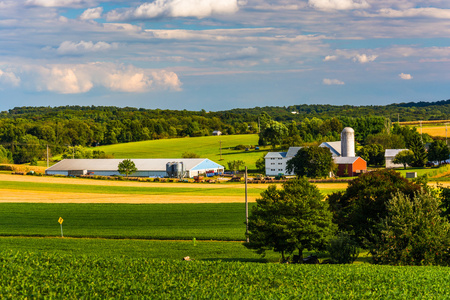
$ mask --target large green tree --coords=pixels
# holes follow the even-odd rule
[[[262,254],[267,250],[273,250],[281,253],[283,261],[285,258],[285,254],[298,250],[299,256],[301,261],[304,250],[323,250],[335,230],[335,226],[332,222],[332,215],[328,208],[327,202],[323,201],[323,197],[317,187],[311,184],[303,178],[285,182],[280,190],[274,185],[271,186],[261,194],[261,198],[257,199],[257,203],[252,209],[249,218],[249,242],[244,244],[248,248],[253,249]]]
[[[126,159],[124,160],[118,164],[118,172],[121,174],[125,174],[127,178],[130,174],[131,174],[137,171],[137,169],[134,162],[133,161],[129,159]]]
[[[311,178],[326,177],[330,174],[329,173],[333,168],[333,164],[332,155],[329,149],[325,147],[313,146],[301,148],[294,157],[287,162],[286,167],[287,172],[291,173],[292,172],[300,177],[306,176]]]
[[[407,146],[414,154],[414,159],[411,163],[411,166],[416,167],[424,167],[427,162],[427,153],[423,142],[422,139],[418,133],[412,136],[409,141]]]
[[[358,150],[357,154],[365,160],[366,160],[369,165],[381,166],[384,164],[385,160],[384,149],[382,145],[380,144],[374,143],[376,144],[369,144],[363,147]]]
[[[414,161],[414,153],[410,150],[403,150],[398,153],[395,156],[393,160],[393,163],[396,164],[403,164],[405,170],[407,167],[407,165],[412,165],[412,164]]]
[[[417,193],[412,196],[407,196],[401,193],[397,193],[390,199],[386,203],[387,216],[379,222],[380,234],[377,238],[371,245],[371,251],[373,259],[376,263],[384,264],[403,265],[448,265],[450,262],[450,224],[446,218],[440,216],[441,211],[439,207],[440,201],[436,198],[426,193]]]
[[[269,143],[272,147],[272,148],[276,148],[277,145],[281,145],[282,143],[284,138],[288,136],[288,132],[289,132],[288,128],[286,126],[280,122],[275,121],[273,120],[269,120],[266,125],[264,129],[261,131],[260,136],[263,140]]]
[[[373,235],[379,235],[377,227],[380,219],[385,218],[387,214],[386,203],[390,199],[392,194],[400,192],[408,196],[412,196],[421,190],[421,186],[410,181],[403,177],[397,171],[387,169],[365,173],[350,182],[345,192],[337,192],[332,194],[328,197],[328,201],[333,212],[334,222],[338,224],[341,230],[352,233],[364,247],[364,241],[369,241],[373,240]]]
[[[445,141],[444,140],[436,139],[430,145],[428,152],[428,160],[431,161],[437,161],[441,166],[442,161],[449,159],[450,154],[450,150]]]

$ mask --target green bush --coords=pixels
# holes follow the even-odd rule
[[[330,240],[327,250],[329,252],[331,261],[338,264],[351,264],[356,260],[359,255],[360,250],[358,247],[356,242],[352,240],[350,236],[346,233],[341,233],[334,238]]]
[[[233,149],[238,150],[245,150],[247,147],[248,149],[248,147],[242,144],[240,144],[234,147],[236,148]]]

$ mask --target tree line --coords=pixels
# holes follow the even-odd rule
[[[382,114],[386,109],[376,106],[358,107],[319,105],[302,105],[296,108],[298,114],[292,114],[293,107],[272,107],[212,112],[200,111],[123,108],[104,106],[19,107],[0,113],[0,161],[13,161],[17,163],[25,163],[37,161],[46,157],[48,144],[51,156],[66,152],[66,157],[101,157],[102,154],[88,153],[84,156],[83,151],[77,151],[79,147],[84,147],[169,138],[205,136],[210,135],[217,129],[224,134],[241,134],[260,133],[259,144],[285,148],[316,142],[340,140],[340,133],[344,127],[354,127],[356,140],[364,145],[369,137],[388,132],[392,121]],[[418,111],[439,107],[444,113],[450,105],[449,101],[424,104],[397,106]],[[352,114],[348,111],[361,111],[365,113]]]

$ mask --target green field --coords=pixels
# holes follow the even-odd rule
[[[192,152],[197,154],[202,158],[207,158],[223,165],[227,167],[226,162],[234,160],[241,160],[245,161],[248,168],[252,170],[256,168],[255,164],[256,160],[264,155],[271,149],[267,147],[260,150],[251,149],[248,151],[232,149],[237,145],[254,146],[258,144],[258,135],[253,134],[247,135],[235,135],[213,136],[155,140],[111,145],[96,147],[95,150],[104,151],[109,154],[114,154],[114,158],[180,158],[184,152]],[[222,161],[220,153],[220,142],[222,142]]]
[[[199,204],[52,204],[30,203],[2,203],[0,215],[0,236],[60,236],[60,227],[57,221],[60,216],[64,219],[63,232],[66,237],[83,237],[124,239],[128,238],[151,239],[188,240],[195,238],[201,240],[237,240],[241,241],[245,239],[245,203]]]
[[[442,299],[450,297],[450,275],[448,268],[436,267],[405,267],[375,266],[366,264],[356,265],[299,265],[271,264],[213,261],[189,261],[141,258],[117,257],[104,257],[100,255],[76,255],[56,253],[30,253],[23,251],[1,251],[0,256],[0,298],[83,298],[94,299],[117,298],[172,299]]]
[[[46,183],[30,182],[0,181],[0,185],[2,189],[14,189],[34,191],[70,192],[73,193],[91,193],[114,194],[131,194],[154,195],[190,195],[194,196],[198,195],[215,196],[244,196],[244,188],[224,188],[202,187],[194,187],[186,183],[186,187],[178,187],[174,188],[169,186],[165,186],[162,182],[160,187],[113,186],[97,185],[83,185],[81,189],[79,185],[69,184]],[[261,187],[248,188],[248,195],[257,196],[265,189]]]

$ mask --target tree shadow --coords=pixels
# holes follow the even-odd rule
[[[262,263],[266,263],[270,262],[266,259],[264,258],[203,258],[198,260],[205,261],[213,261],[232,262],[249,262]]]

